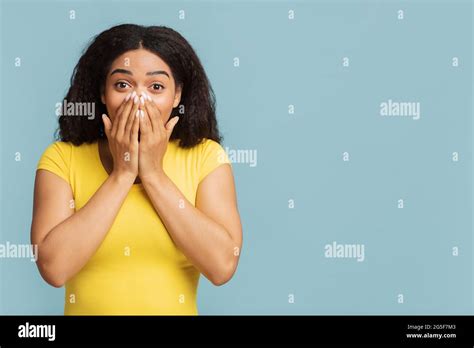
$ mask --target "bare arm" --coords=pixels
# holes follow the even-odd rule
[[[171,237],[180,249],[200,271],[215,285],[221,285],[229,281],[235,272],[238,262],[242,241],[242,229],[237,206],[235,189],[231,166],[224,163],[207,176],[199,185],[196,198],[196,208],[189,202],[171,180],[164,173],[142,178],[143,183],[148,195]]]
[[[31,239],[32,243],[38,246],[37,264],[43,278],[50,284],[56,287],[60,287],[80,270],[94,254],[105,237],[130,189],[134,179],[121,178],[115,175],[111,175],[91,198],[85,206],[75,213],[72,205],[73,195],[69,184],[57,175],[41,169],[36,173]]]
[[[231,279],[237,267],[242,241],[242,230],[237,205],[234,181],[231,166],[227,164],[220,165],[199,183],[196,195],[196,207],[188,201],[184,195],[163,170],[163,156],[166,151],[171,134],[180,117],[174,117],[165,124],[161,113],[152,101],[145,100],[145,117],[140,119],[140,127],[141,135],[139,157],[139,175],[146,191],[155,209],[171,237],[178,247],[200,272],[204,274],[214,285],[222,285]]]
[[[121,207],[138,173],[138,138],[139,120],[135,117],[138,106],[136,99],[128,97],[124,100],[119,109],[112,125],[107,116],[103,117],[105,131],[107,136],[109,148],[113,158],[114,168],[112,173],[83,207],[75,213],[71,204],[73,197],[70,185],[64,180],[55,174],[41,169],[37,171],[35,182],[33,217],[31,231],[31,240],[33,244],[38,246],[37,264],[41,274],[48,283],[56,287],[61,287],[83,267],[97,250],[105,237]]]

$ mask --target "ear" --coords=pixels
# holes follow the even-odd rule
[[[175,96],[173,104],[173,108],[175,108],[179,105],[181,98],[182,90],[182,86],[181,84],[176,87]]]
[[[100,89],[101,99],[102,104],[106,105],[104,104],[106,104],[105,101],[105,91],[103,85]]]

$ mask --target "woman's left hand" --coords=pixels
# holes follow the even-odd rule
[[[170,136],[179,119],[178,115],[172,118],[165,125],[163,121],[161,113],[151,98],[146,94],[142,94],[139,102],[141,107],[138,116],[140,118],[139,123],[140,135],[138,169],[140,178],[142,182],[155,175],[160,175],[164,174],[163,167],[163,158],[166,152]]]

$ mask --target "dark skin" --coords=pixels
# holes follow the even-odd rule
[[[103,166],[106,171],[109,175],[112,173],[113,169],[113,159],[109,148],[108,143],[105,139],[99,139],[98,144],[99,152],[99,156]],[[139,184],[142,182],[141,181],[138,175],[134,182],[134,184]]]
[[[38,248],[38,266],[41,274],[48,283],[56,287],[61,287],[84,267],[100,246],[112,225],[133,184],[141,182],[152,205],[176,245],[195,267],[215,285],[222,285],[232,277],[237,267],[242,243],[242,228],[239,215],[231,164],[222,164],[199,182],[194,203],[189,201],[163,170],[162,162],[172,130],[179,117],[169,119],[173,108],[179,105],[181,89],[176,86],[169,68],[158,56],[142,49],[127,52],[114,62],[106,82],[101,102],[107,106],[108,115],[102,115],[106,138],[99,140],[99,154],[103,167],[110,174],[107,178],[83,207],[76,211],[71,204],[74,198],[70,184],[55,174],[43,169],[38,170],[36,176],[31,240]],[[130,151],[129,161],[122,155]]]
[[[99,141],[99,154],[103,167],[110,176],[114,172],[131,177],[134,184],[143,183],[143,176],[153,176],[158,172],[162,173],[162,162],[168,141],[164,141],[176,124],[178,117],[171,117],[172,110],[179,105],[181,97],[181,85],[175,83],[173,76],[169,67],[160,57],[144,49],[138,49],[127,52],[120,56],[113,62],[103,87],[101,98],[102,103],[106,105],[107,112],[104,124],[105,138]],[[130,152],[130,162],[118,161],[123,159],[124,151]],[[140,122],[133,122],[137,108],[144,115],[136,118]],[[124,140],[128,140],[131,135],[130,144],[121,144]],[[133,135],[138,129],[138,135]]]

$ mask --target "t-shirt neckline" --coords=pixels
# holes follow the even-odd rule
[[[109,177],[109,174],[104,167],[100,157],[99,148],[99,141],[96,141],[95,143],[94,154],[99,166],[102,173],[106,178]],[[139,190],[138,191],[144,190],[143,184],[141,183],[137,183],[139,184],[133,184],[131,188],[131,190],[135,191]]]

